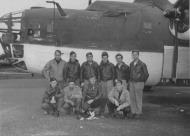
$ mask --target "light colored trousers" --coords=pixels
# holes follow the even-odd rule
[[[101,86],[103,98],[106,98],[107,100],[109,92],[113,89],[113,80],[109,80],[107,81],[101,81]]]
[[[105,101],[105,104],[103,104],[104,106],[102,108],[102,113],[108,113],[109,111],[107,104],[108,102],[108,95],[113,88],[114,87],[113,84],[113,80],[109,80],[107,81],[101,81],[102,96],[102,97]]]
[[[122,80],[123,87],[126,89],[127,89],[128,83],[127,84],[126,80]]]
[[[143,94],[144,82],[131,82],[130,80],[129,85],[130,96],[131,104],[131,110],[132,114],[142,114],[142,102]]]

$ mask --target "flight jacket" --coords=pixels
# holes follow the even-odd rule
[[[146,82],[149,76],[149,75],[146,64],[144,63],[140,60],[139,59],[136,65],[134,65],[134,61],[130,63],[130,81],[137,82]]]

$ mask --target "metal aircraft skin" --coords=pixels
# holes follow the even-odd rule
[[[14,33],[18,33],[20,36],[19,42],[15,39],[11,44],[13,49],[18,48],[19,44],[23,46],[23,53],[20,61],[24,61],[28,70],[32,72],[40,73],[42,68],[48,60],[52,58],[55,49],[59,49],[64,53],[62,57],[68,61],[69,52],[73,50],[77,52],[80,63],[85,62],[85,51],[93,51],[95,60],[99,63],[101,60],[101,51],[107,51],[110,55],[110,61],[115,60],[115,54],[121,52],[124,56],[124,60],[128,65],[131,61],[131,50],[138,50],[142,52],[140,56],[145,63],[147,63],[148,70],[150,71],[150,77],[147,84],[154,85],[160,81],[162,74],[164,45],[173,46],[175,37],[174,33],[175,31],[170,19],[166,18],[163,13],[164,8],[171,7],[171,3],[163,4],[166,0],[162,0],[154,5],[155,0],[137,0],[133,3],[102,1],[97,1],[91,4],[86,10],[60,9],[59,4],[56,10],[52,8],[35,7],[23,11],[21,18],[21,29],[18,31],[8,27],[8,30],[14,31]],[[183,27],[182,31],[178,31],[178,42],[179,46],[188,47],[189,41],[189,22],[187,23],[188,28]],[[0,29],[3,33],[6,29]],[[14,56],[14,52],[12,51],[12,56]],[[162,8],[157,8],[161,5]]]
[[[52,30],[51,25],[53,22],[53,9],[41,8],[25,10],[23,16],[21,30],[23,39],[22,41],[39,42],[38,37],[34,38],[29,41],[28,36],[28,29],[30,28],[37,32],[37,28],[40,24],[40,37],[41,43],[49,41],[56,42],[56,45],[61,46],[67,46],[77,48],[89,48],[107,50],[118,50],[116,51],[124,50],[129,51],[135,49],[142,51],[159,52],[163,52],[163,45],[173,45],[173,36],[168,28],[169,20],[163,16],[163,12],[155,6],[147,5],[141,3],[107,2],[97,1],[85,10],[76,10],[64,9],[66,16],[61,16],[56,9],[55,16],[54,27],[54,32],[50,30]],[[186,42],[182,42],[184,46]],[[49,26],[49,32],[47,31]]]

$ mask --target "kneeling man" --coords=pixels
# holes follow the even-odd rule
[[[93,118],[95,115],[95,109],[98,109],[99,110],[98,114],[102,114],[103,110],[103,109],[105,106],[106,102],[102,97],[102,92],[101,87],[96,81],[96,80],[95,76],[94,76],[89,79],[89,83],[88,84],[84,86],[83,95],[83,108],[85,112],[89,114],[89,119]]]
[[[122,85],[122,81],[120,80],[116,80],[116,86],[112,89],[108,95],[109,102],[108,105],[109,113],[112,115],[114,115],[118,113],[122,112],[123,116],[123,117],[127,117],[127,115],[130,111],[130,99],[129,92],[125,89],[127,88]]]
[[[57,79],[51,78],[50,81],[50,85],[49,87],[45,92],[42,99],[42,109],[44,110],[44,114],[55,114],[53,115],[59,116],[58,105],[59,99],[61,96],[60,87],[59,89],[58,84],[56,80]]]
[[[74,112],[77,116],[78,118],[80,115],[80,110],[82,97],[82,93],[81,88],[75,85],[74,81],[70,81],[68,86],[64,88],[64,103],[63,107],[64,109],[67,113]]]

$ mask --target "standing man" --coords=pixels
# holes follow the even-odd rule
[[[95,76],[98,81],[99,81],[99,67],[97,63],[98,62],[93,61],[93,56],[92,52],[88,52],[86,55],[87,61],[82,64],[81,69],[81,86],[85,85],[83,84],[88,84],[90,77],[91,77]]]
[[[130,81],[129,85],[130,89],[131,109],[132,117],[134,117],[139,118],[142,113],[142,103],[143,91],[144,85],[147,80],[149,76],[149,75],[146,64],[142,62],[139,58],[139,51],[135,51],[137,50],[133,51],[132,52],[132,56],[133,60],[130,64]]]
[[[54,54],[55,58],[49,61],[45,66],[42,71],[42,73],[47,80],[50,81],[51,78],[55,78],[58,83],[59,88],[62,89],[64,86],[64,75],[63,77],[64,70],[66,63],[65,61],[61,59],[61,52],[60,50],[56,50]]]
[[[117,63],[115,67],[116,71],[116,79],[118,80],[122,80],[122,83],[125,88],[127,88],[128,83],[129,79],[130,72],[129,71],[129,66],[123,62],[123,55],[119,53],[119,54],[116,55],[116,59]]]
[[[74,51],[71,51],[70,54],[70,58],[69,62],[67,62],[64,73],[66,82],[67,85],[68,83],[68,82],[72,80],[73,81],[74,81],[76,85],[80,86],[80,65],[77,59],[76,58],[77,55],[76,54]]]
[[[110,91],[111,91],[113,87],[113,83],[115,79],[115,69],[114,64],[110,63],[108,59],[108,54],[107,52],[103,52],[102,55],[102,60],[100,64],[100,77],[102,89],[103,98],[107,101],[106,102],[104,109],[104,113],[105,112],[105,108],[107,104],[108,99],[108,95]]]

